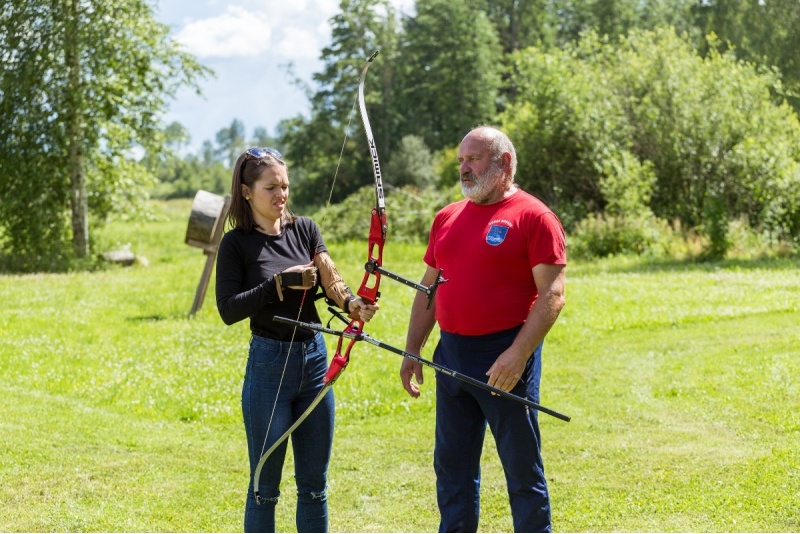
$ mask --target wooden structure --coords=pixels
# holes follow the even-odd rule
[[[188,245],[201,248],[207,257],[206,262],[189,315],[192,316],[201,308],[213,269],[219,243],[222,236],[226,218],[230,207],[231,199],[230,194],[224,197],[199,189],[194,199],[188,225],[185,241]]]

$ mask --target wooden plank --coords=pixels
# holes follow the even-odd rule
[[[214,227],[214,232],[210,242],[206,247],[202,247],[206,256],[206,261],[204,269],[200,279],[192,307],[189,314],[191,318],[202,306],[215,262],[217,249],[222,236],[231,200],[230,194],[225,196],[223,205]]]

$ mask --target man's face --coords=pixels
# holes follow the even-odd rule
[[[463,140],[458,153],[459,168],[462,192],[465,197],[479,204],[491,203],[498,194],[502,195],[502,188],[503,172],[499,165],[494,161],[488,148],[488,142],[476,136],[470,135]]]

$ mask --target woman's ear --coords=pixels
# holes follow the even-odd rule
[[[250,198],[250,193],[249,189],[246,185],[242,184],[241,187],[241,193],[243,197],[247,200],[251,199]]]

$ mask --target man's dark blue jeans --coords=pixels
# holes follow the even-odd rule
[[[542,462],[537,412],[521,404],[496,395],[441,373],[437,373],[436,430],[434,465],[437,481],[437,496],[441,519],[439,532],[477,532],[480,509],[480,463],[487,423],[493,434],[504,470],[515,532],[548,532],[552,530],[549,495]],[[520,328],[482,336],[463,336],[443,332],[434,354],[434,362],[484,382],[489,378],[485,374],[500,354],[511,345]],[[528,361],[524,375],[512,393],[538,403],[542,347],[541,343]]]

